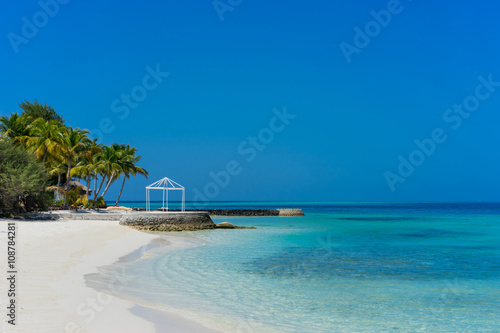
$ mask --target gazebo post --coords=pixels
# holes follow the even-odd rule
[[[182,194],[182,210],[184,213],[185,209],[185,190],[183,187]]]

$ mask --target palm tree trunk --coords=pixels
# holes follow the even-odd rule
[[[65,200],[64,209],[68,209],[67,198],[67,193],[69,189],[70,174],[71,170],[71,158],[69,158],[68,161],[68,170],[67,174],[66,187]]]
[[[101,183],[96,193],[96,195],[98,195],[101,189],[103,184],[104,184],[106,177],[107,176],[103,176],[102,182]]]
[[[104,198],[104,196],[109,188],[113,181],[115,176],[114,173],[113,173],[109,179],[105,188],[102,195]]]
[[[68,167],[66,183],[66,191],[68,191],[69,187],[70,176],[71,168],[71,157],[68,162]]]
[[[61,180],[61,176],[62,176],[60,172],[58,175],[58,181],[57,186],[60,186]]]
[[[91,175],[88,175],[86,179],[87,185],[87,192],[86,194],[88,199],[90,197],[89,193],[90,189]]]
[[[97,175],[96,173],[94,180],[94,201],[96,200],[97,196]]]
[[[119,202],[124,186],[126,178],[125,175],[122,183],[121,189],[119,193],[119,195],[115,204],[115,206],[117,206]]]
[[[57,186],[60,187],[61,179],[62,174],[60,173],[58,173],[58,179]],[[59,195],[60,191],[58,189],[57,191],[57,197],[59,200],[59,202],[61,198],[60,197],[60,193]]]

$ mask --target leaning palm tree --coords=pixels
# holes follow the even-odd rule
[[[102,152],[102,145],[97,143],[97,139],[87,142],[85,148],[81,153],[78,158],[76,162],[76,166],[72,170],[72,176],[74,175],[85,180],[87,184],[87,188],[90,188],[90,184],[93,179],[97,180],[98,172],[98,165],[94,162],[97,155]]]
[[[74,162],[77,156],[85,149],[85,145],[90,141],[86,134],[90,133],[86,130],[81,130],[78,128],[74,129],[71,127],[64,127],[60,135],[60,150],[66,161],[68,167],[67,170],[66,189],[65,187],[66,194],[69,190],[69,184],[71,177],[71,170]],[[66,199],[65,207],[67,207],[67,201]]]
[[[144,175],[147,178],[149,174],[146,170],[136,165],[140,160],[143,156],[135,156],[137,150],[135,147],[131,147],[128,145],[125,146],[123,146],[122,155],[121,157],[122,163],[123,182],[117,199],[115,205],[116,206],[118,205],[124,186],[126,179],[130,178],[130,175],[135,176],[138,174]]]
[[[103,151],[99,155],[99,167],[102,177],[101,183],[98,189],[94,194],[96,198],[99,194],[103,184],[106,184],[102,194],[100,195],[104,197],[110,186],[117,178],[122,171],[122,166],[120,160],[120,156],[122,153],[122,146],[118,144],[114,144],[111,146],[107,146],[103,147]]]
[[[89,165],[89,169],[91,170],[93,176],[94,184],[94,190],[93,188],[94,196],[94,201],[96,201],[98,197],[96,196],[98,195],[100,191],[100,186],[98,190],[97,185],[97,184],[99,176],[104,177],[104,171],[103,167],[102,154],[106,146],[100,144],[101,152],[93,156],[92,160]],[[102,187],[102,182],[101,185]]]

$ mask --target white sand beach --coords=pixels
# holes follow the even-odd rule
[[[115,263],[118,259],[147,244],[157,237],[155,234],[141,232],[127,227],[121,226],[115,221],[68,221],[38,222],[17,221],[17,300],[17,311],[16,326],[8,325],[6,316],[7,296],[7,279],[1,278],[1,298],[2,317],[0,332],[89,332],[93,333],[136,332],[216,332],[203,326],[172,314],[155,311],[155,317],[150,321],[134,315],[130,310],[138,307],[133,302],[97,292],[85,285],[84,275],[98,272],[98,267]],[[0,256],[2,267],[6,267],[7,257],[5,242],[8,220],[0,220],[1,241]]]

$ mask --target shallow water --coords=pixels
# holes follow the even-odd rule
[[[256,226],[258,230],[218,230],[166,235],[167,239],[179,241],[181,245],[141,249],[142,254],[103,268],[100,274],[87,275],[87,284],[103,291],[112,277],[118,276],[124,287],[119,296],[141,301],[147,305],[176,311],[192,318],[200,319],[212,326],[242,332],[268,332],[273,329],[279,332],[371,332],[391,331],[412,332],[424,331],[441,332],[500,331],[500,204],[332,203],[225,203],[217,203],[215,207],[262,208],[300,207],[304,209],[306,217],[215,218],[215,222],[229,221],[237,225]]]

